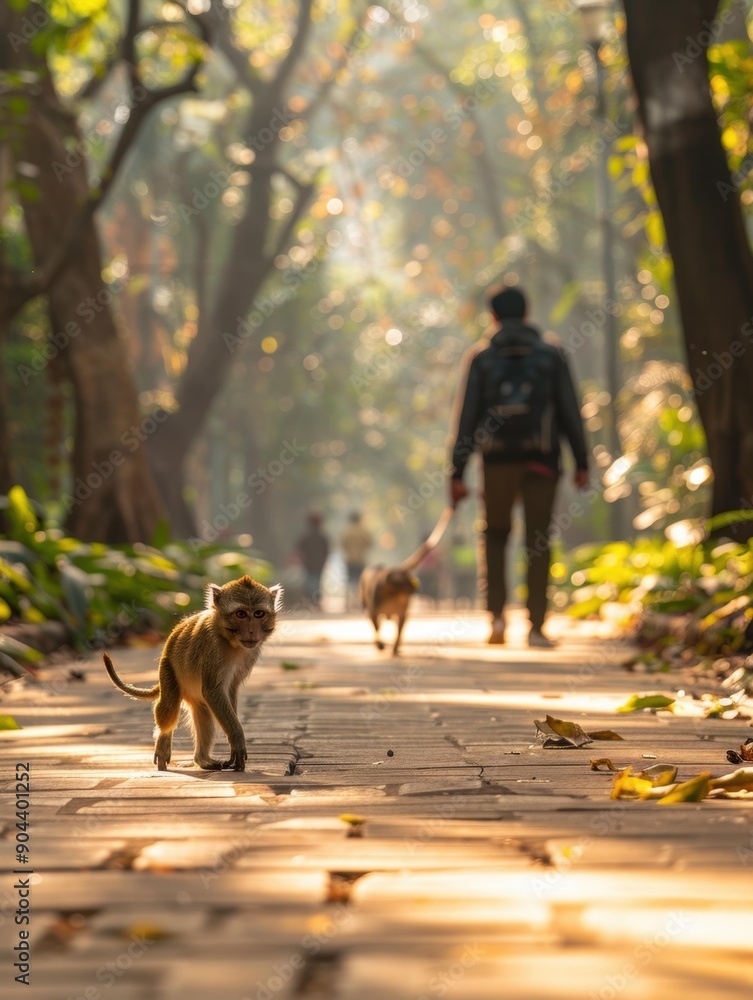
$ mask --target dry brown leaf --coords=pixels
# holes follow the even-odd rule
[[[607,771],[618,772],[624,770],[624,768],[616,767],[613,763],[610,758],[601,758],[597,759],[591,759],[590,764],[590,769],[593,771],[601,771],[604,767]]]

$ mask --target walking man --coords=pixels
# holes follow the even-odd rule
[[[528,645],[550,649],[554,644],[543,634],[551,553],[549,539],[556,488],[561,471],[560,437],[566,438],[575,459],[574,483],[583,490],[588,482],[588,458],[578,399],[563,350],[542,340],[539,331],[526,322],[527,302],[522,290],[509,286],[489,297],[492,314],[502,327],[473,355],[469,367],[452,456],[451,500],[454,506],[469,494],[462,477],[468,460],[476,449],[482,452],[484,497],[486,510],[485,555],[480,574],[483,588],[485,570],[487,605],[493,619],[489,643],[505,643],[504,607],[507,601],[505,558],[514,500],[522,496],[526,530],[528,609],[531,624]]]

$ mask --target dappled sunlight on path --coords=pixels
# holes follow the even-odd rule
[[[32,772],[29,854],[34,871],[33,986],[26,994],[37,1000],[294,1000],[409,1000],[446,995],[462,1000],[638,997],[701,1000],[749,995],[753,914],[744,886],[753,854],[751,803],[714,800],[662,808],[651,802],[610,801],[611,775],[590,770],[589,759],[609,755],[618,766],[673,762],[684,779],[704,770],[728,771],[724,751],[745,736],[739,722],[648,713],[617,715],[615,709],[637,690],[672,690],[677,680],[663,675],[639,678],[621,669],[631,650],[603,624],[553,617],[548,632],[562,642],[555,651],[528,650],[522,613],[512,613],[509,646],[487,646],[487,617],[477,612],[418,613],[409,621],[400,658],[375,649],[369,623],[356,616],[287,617],[240,698],[249,751],[247,772],[203,772],[192,766],[190,733],[179,728],[169,771],[153,769],[150,710],[114,691],[97,659],[83,664],[84,682],[57,683],[65,668],[52,669],[41,686],[10,690],[1,709],[25,728],[0,735],[4,793],[11,790],[14,761],[29,760]],[[549,715],[620,733],[623,741],[547,750],[535,738],[534,719]],[[116,659],[124,677],[151,683],[159,650],[118,649]],[[9,890],[15,865],[8,850],[3,860]],[[3,936],[3,958],[9,963],[14,934]]]

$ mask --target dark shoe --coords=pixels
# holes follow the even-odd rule
[[[532,628],[529,633],[528,640],[528,646],[531,647],[545,649],[556,649],[557,643],[545,636],[541,630],[539,629]]]

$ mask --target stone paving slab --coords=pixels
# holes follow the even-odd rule
[[[601,756],[636,768],[660,761],[678,764],[681,776],[730,770],[724,755],[751,731],[737,721],[615,712],[631,693],[687,687],[680,678],[633,676],[618,667],[630,649],[610,639],[604,624],[551,620],[564,645],[554,652],[527,650],[523,621],[513,616],[510,647],[488,648],[484,615],[413,615],[400,659],[374,650],[367,623],[352,617],[290,621],[253,674],[240,703],[249,745],[247,772],[203,772],[191,765],[191,734],[179,728],[171,770],[158,774],[152,762],[152,713],[114,690],[97,658],[84,665],[86,683],[65,685],[57,696],[43,686],[13,686],[0,707],[25,727],[0,744],[0,797],[11,802],[13,762],[32,762],[31,832],[34,946],[32,1000],[79,1000],[87,988],[100,990],[83,1000],[348,1000],[434,997],[591,1000],[738,997],[750,995],[753,930],[747,884],[753,859],[753,799],[658,808],[655,803],[610,801],[611,775],[591,772],[588,760]],[[535,743],[533,720],[548,713],[594,729],[614,729],[626,738],[573,751],[547,751]],[[149,684],[155,675],[156,650],[116,650],[118,666],[127,678]],[[0,904],[13,887],[12,825],[6,824],[0,868]],[[0,922],[0,956],[12,954],[11,922]],[[143,955],[130,962],[127,949],[138,932],[149,939]],[[117,977],[105,984],[109,963],[125,955]],[[301,663],[300,671],[281,671],[282,659]]]

